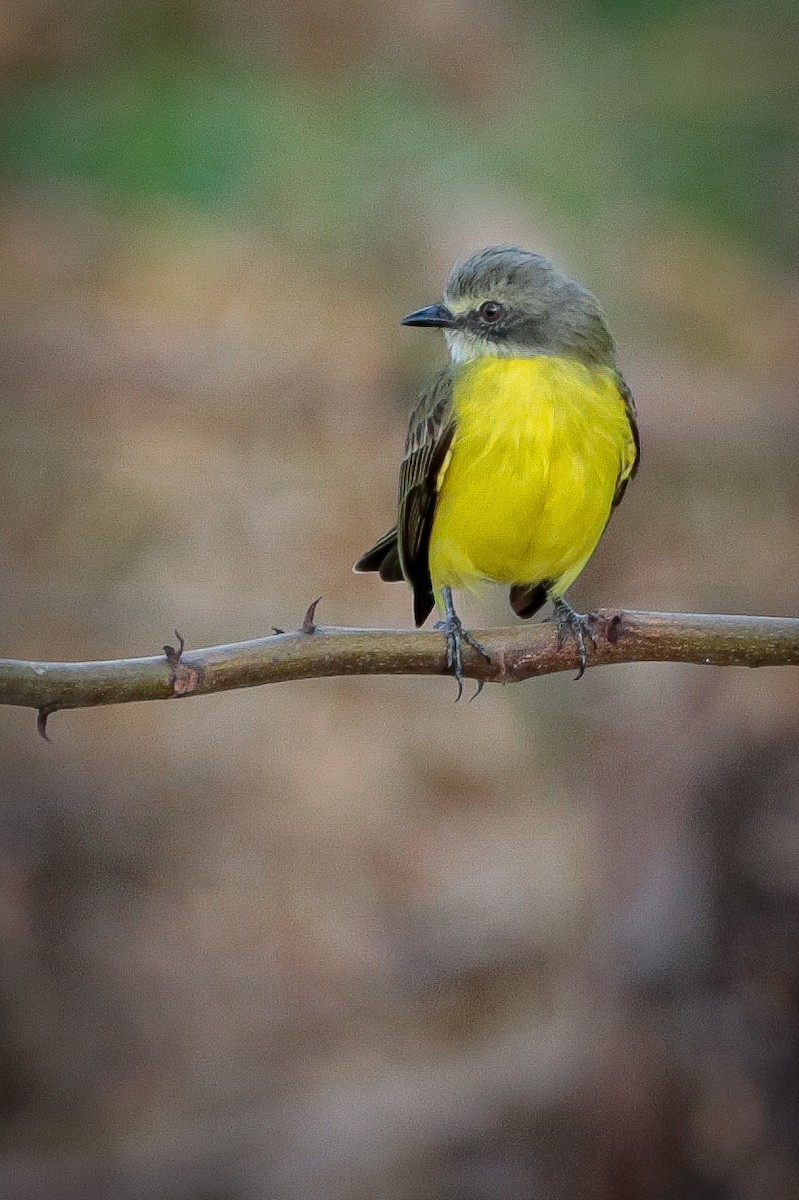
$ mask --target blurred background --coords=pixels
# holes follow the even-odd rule
[[[316,595],[324,624],[408,626],[408,590],[350,574],[350,563],[390,524],[406,418],[416,390],[444,359],[439,337],[398,327],[404,312],[437,299],[452,260],[490,242],[511,241],[548,253],[603,298],[640,411],[644,467],[572,597],[576,605],[782,614],[796,613],[799,302],[798,8],[791,2],[433,0],[276,3],[272,0],[7,0],[0,9],[0,278],[2,655],[61,660],[157,653],[177,625],[193,648],[295,627]],[[642,665],[540,679],[454,706],[451,680],[374,678],[310,681],[192,700],[56,714],[44,743],[28,710],[0,710],[0,1195],[11,1200],[572,1200],[788,1200],[799,1195],[799,687],[796,672]],[[465,602],[471,625],[511,623],[504,594]]]

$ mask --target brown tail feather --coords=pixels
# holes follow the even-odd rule
[[[548,588],[552,585],[548,580],[542,583],[513,585],[510,590],[510,604],[517,615],[522,618],[529,618],[539,610],[547,600]]]
[[[435,600],[432,592],[424,591],[414,591],[414,616],[415,624],[418,628],[423,624],[435,606]]]
[[[399,558],[397,542],[397,529],[393,528],[380,538],[378,542],[358,559],[353,568],[356,573],[379,571],[381,578],[387,581],[400,581],[404,578]]]

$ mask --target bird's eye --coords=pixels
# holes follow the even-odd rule
[[[478,315],[482,321],[489,323],[494,323],[500,319],[504,314],[504,309],[502,305],[494,301],[485,301],[478,309]]]

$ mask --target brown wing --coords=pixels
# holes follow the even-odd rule
[[[452,368],[446,368],[437,378],[430,389],[422,395],[410,418],[404,457],[400,471],[397,536],[399,557],[404,575],[414,592],[414,616],[417,626],[422,624],[435,604],[428,562],[429,543],[438,492],[439,476],[451,444],[454,431],[452,404]]]
[[[375,545],[358,559],[353,569],[358,572],[379,571],[381,578],[390,581],[406,579],[414,591],[414,615],[417,626],[422,624],[434,606],[434,599],[428,561],[429,542],[437,495],[438,478],[452,440],[453,431],[450,369],[445,369],[419,400],[410,417],[403,459],[400,470],[397,525],[381,537]]]

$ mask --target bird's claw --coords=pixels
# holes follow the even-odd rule
[[[445,634],[447,647],[447,666],[456,680],[458,688],[456,702],[461,698],[463,691],[463,644],[466,643],[487,661],[491,662],[491,656],[485,648],[468,630],[464,629],[459,617],[453,612],[445,619],[436,623],[434,628]],[[475,699],[484,686],[484,680],[478,680],[476,690],[471,699]]]
[[[553,617],[558,629],[558,645],[561,650],[569,637],[573,638],[577,646],[579,661],[579,669],[575,679],[582,679],[588,664],[587,639],[596,650],[597,644],[595,628],[597,618],[594,613],[582,614],[575,611],[563,598],[555,600],[553,608]]]

